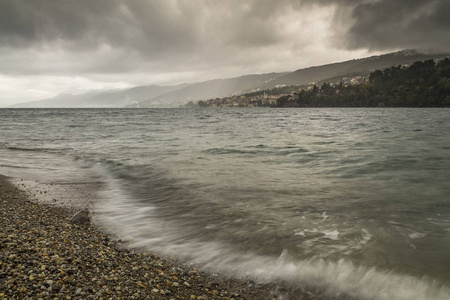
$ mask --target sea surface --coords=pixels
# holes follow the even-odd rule
[[[55,188],[67,185],[96,186],[91,200],[96,222],[133,241],[135,246],[199,266],[205,271],[243,278],[251,278],[256,282],[282,282],[286,286],[284,299],[296,299],[296,290],[305,289],[332,299],[450,299],[450,109],[327,108],[309,109],[0,109],[0,173]]]

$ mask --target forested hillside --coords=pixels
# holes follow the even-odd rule
[[[374,107],[378,106],[395,107],[450,107],[450,60],[447,58],[437,62],[430,60],[423,62],[416,62],[408,67],[399,66],[375,71],[370,74],[369,81],[359,84],[346,86],[339,84],[335,86],[325,83],[319,87],[318,85],[309,90],[304,90],[292,95],[286,95],[279,98],[276,105],[278,107],[285,107],[289,106],[300,107]]]

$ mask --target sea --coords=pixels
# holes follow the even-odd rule
[[[450,108],[298,108],[284,109],[250,108],[209,109],[191,108],[155,109],[0,109],[0,174],[12,177],[17,184],[39,199],[51,198],[50,202],[89,207],[99,225],[131,242],[133,247],[171,258],[210,273],[252,280],[256,283],[275,283],[285,287],[277,299],[297,299],[300,290],[327,299],[450,299]]]

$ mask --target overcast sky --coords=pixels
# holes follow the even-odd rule
[[[49,98],[61,93],[80,93],[94,89],[124,88],[133,86],[154,84],[167,85],[259,73],[291,71],[301,68],[406,49],[423,49],[439,51],[450,51],[450,1],[446,0],[296,0],[62,0],[0,0],[0,107],[26,101]]]

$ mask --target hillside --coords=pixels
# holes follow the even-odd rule
[[[13,108],[55,108],[59,107],[63,108],[74,107],[80,107],[84,101],[89,101],[90,97],[94,97],[102,92],[92,91],[87,93],[78,95],[66,94],[60,94],[53,98],[46,99],[27,102],[21,103],[11,106]]]
[[[408,67],[397,66],[375,71],[370,74],[368,82],[348,86],[338,85],[335,86],[325,83],[321,87],[315,86],[310,90],[303,90],[293,95],[286,95],[278,98],[275,106],[280,107],[375,107],[379,106],[386,107],[450,107],[450,60],[447,58],[436,62],[434,60],[420,61],[416,62]]]
[[[211,80],[202,82],[169,86],[160,86],[156,85],[140,86],[124,90],[93,91],[79,95],[63,94],[53,98],[18,104],[12,107],[85,108],[101,107],[108,108],[133,107],[172,107],[185,104],[189,101],[196,101],[243,94],[256,91],[269,90],[281,86],[297,86],[306,85],[312,82],[319,83],[329,81],[340,82],[342,78],[360,75],[367,76],[374,70],[387,68],[400,65],[409,65],[414,62],[447,57],[449,54],[424,54],[411,50],[405,50],[399,52],[342,62],[300,69],[294,72],[247,75],[233,78]]]
[[[172,103],[181,105],[193,100],[193,101],[204,100],[246,93],[257,90],[267,90],[279,86],[305,85],[314,82],[323,82],[328,80],[339,81],[344,77],[356,76],[359,75],[368,76],[372,71],[400,65],[408,65],[418,61],[447,57],[449,54],[423,54],[413,50],[406,50],[398,52],[349,61],[302,69],[289,73],[274,73],[258,75],[249,75],[236,78],[208,81],[195,84],[133,105],[133,107],[144,107],[155,106],[155,103]]]
[[[93,97],[89,99],[90,103],[89,104],[96,107],[124,107],[133,103],[143,101],[149,98],[153,98],[163,94],[189,86],[189,84],[180,84],[182,85],[168,86],[160,86],[156,85],[144,86],[140,86],[128,89],[120,92],[106,93],[101,94]]]
[[[303,85],[315,82],[325,81],[336,78],[344,77],[351,74],[352,76],[361,75],[368,75],[375,70],[387,68],[392,66],[405,65],[411,64],[417,61],[421,61],[438,58],[446,57],[449,54],[422,54],[413,50],[405,50],[399,52],[359,59],[336,63],[296,70],[295,72],[290,73],[260,87],[262,89],[269,89],[279,85]]]
[[[89,92],[84,94],[76,95],[66,94],[62,94],[50,99],[47,99],[22,103],[12,106],[19,108],[90,108],[116,108],[124,107],[133,103],[157,96],[188,86],[188,84],[180,84],[182,85],[170,86],[160,86],[156,85],[140,86],[124,90],[113,90]]]
[[[286,73],[268,73],[270,74],[249,75],[233,78],[212,80],[193,84],[187,87],[152,98],[149,97],[147,100],[132,105],[132,107],[149,107],[164,104],[175,104],[180,105],[185,103],[190,100],[198,100],[226,96],[257,88],[262,85],[270,82],[281,76],[288,74]]]

